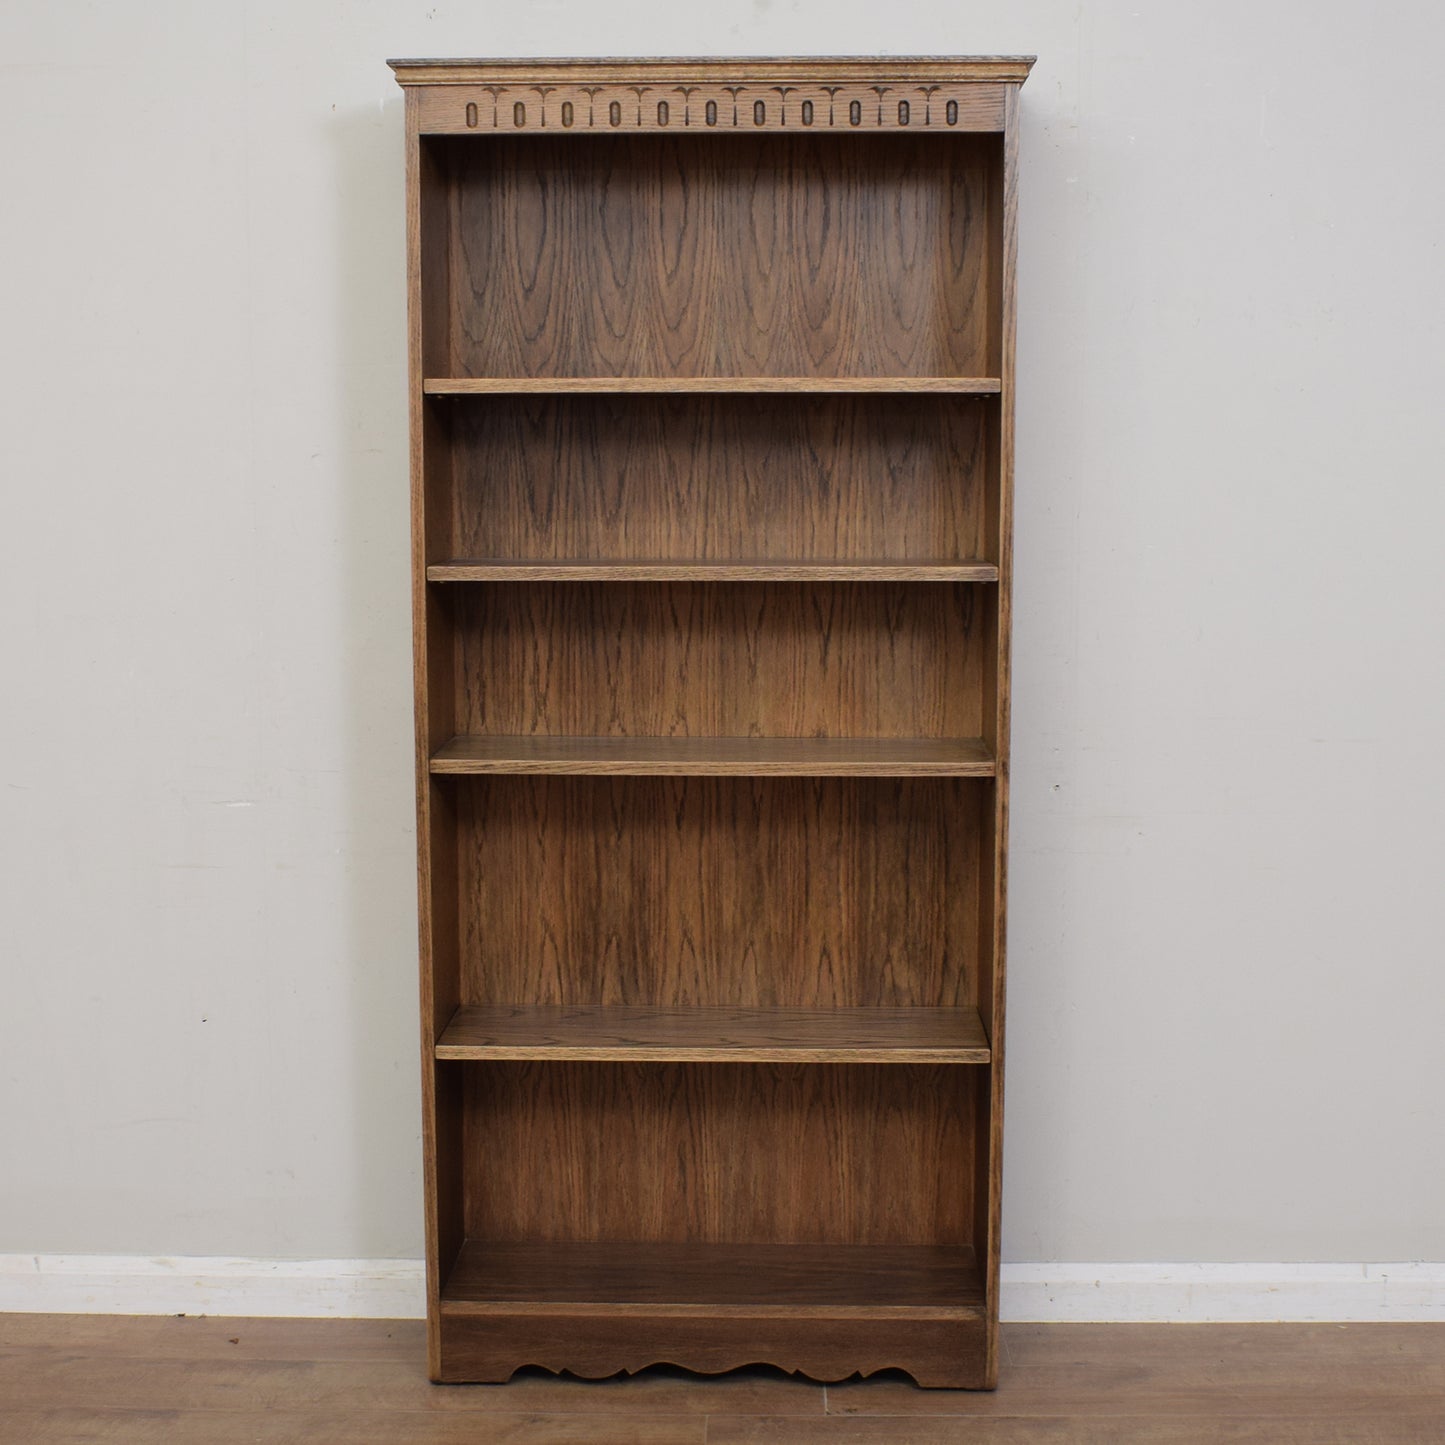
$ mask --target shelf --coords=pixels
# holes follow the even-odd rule
[[[464,1006],[456,1011],[435,1049],[440,1060],[535,1060],[644,1062],[942,1063],[947,1064],[987,1064],[992,1056],[977,1012],[970,1008],[798,1008],[571,1006]]]
[[[806,1316],[894,1318],[971,1319],[983,1312],[983,1290],[973,1248],[967,1246],[790,1244],[566,1243],[489,1243],[468,1239],[442,1288],[441,1309],[445,1315],[495,1315],[603,1313],[708,1317]]]
[[[850,560],[702,560],[686,561],[651,559],[606,560],[596,559],[461,559],[427,567],[426,576],[430,582],[585,581],[919,581],[996,582],[999,576],[996,564],[976,559],[923,558],[910,560],[868,559]]]
[[[427,395],[448,396],[527,393],[571,394],[586,393],[648,394],[653,393],[880,393],[884,394],[937,393],[984,395],[1000,393],[1001,383],[998,377],[911,376],[764,377],[708,376],[673,377],[615,376],[549,377],[425,378],[422,388]]]
[[[993,777],[995,770],[994,756],[981,739],[891,738],[667,737],[496,736],[467,735],[455,737],[431,757],[432,774],[594,774],[641,775],[936,776]]]

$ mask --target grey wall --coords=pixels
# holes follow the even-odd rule
[[[382,61],[389,54],[1039,52],[1023,105],[1015,784],[1006,1255],[1023,1260],[1445,1260],[1443,844],[1445,711],[1441,358],[1444,104],[1425,64],[1445,48],[1445,13],[1434,5],[1019,3],[401,3],[10,3],[0,9],[0,484],[0,1251],[395,1256],[420,1252],[406,525],[401,100]]]

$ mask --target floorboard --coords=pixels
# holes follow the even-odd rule
[[[174,1438],[199,1445],[284,1441],[437,1445],[485,1439],[491,1445],[757,1445],[762,1442],[892,1445],[1116,1445],[1438,1445],[1445,1440],[1445,1325],[1005,1325],[1002,1383],[995,1393],[924,1391],[896,1372],[825,1388],[763,1366],[704,1378],[666,1366],[596,1384],[524,1369],[507,1386],[433,1386],[425,1380],[423,1330],[418,1322],[0,1314],[0,1442],[135,1442]]]

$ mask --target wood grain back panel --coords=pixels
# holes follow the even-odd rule
[[[451,588],[457,652],[457,728],[458,733],[728,737],[978,737],[983,727],[983,643],[992,619],[992,591],[966,583],[578,583],[568,585],[512,583]]]
[[[962,1006],[975,1004],[980,817],[985,783],[950,779],[828,779],[496,777],[456,780],[463,1002],[480,1004],[793,1006],[797,1007]]]
[[[498,1063],[453,1066],[467,1070],[466,1217],[468,1236],[490,1241],[643,1241],[710,1243],[970,1244],[974,1069],[948,1066]]]
[[[991,398],[856,395],[768,396],[504,397],[433,402],[450,438],[454,499],[450,537],[428,561],[441,563],[450,557],[708,559],[995,558],[998,534],[987,527],[988,438],[998,428],[998,404]]]
[[[987,245],[989,176],[997,151],[985,137],[919,134],[755,136],[634,135],[625,146],[608,137],[513,136],[495,143],[433,137],[423,142],[443,156],[450,179],[450,355],[456,376],[681,375],[989,375],[989,312],[996,294]]]

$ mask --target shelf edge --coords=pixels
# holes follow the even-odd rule
[[[452,396],[515,394],[695,394],[718,393],[747,394],[832,394],[857,393],[890,395],[913,394],[994,395],[1001,393],[1001,380],[996,377],[555,377],[540,378],[510,377],[473,378],[427,377],[421,386],[426,396]]]
[[[746,561],[578,560],[496,560],[455,561],[428,565],[426,571],[427,581],[442,584],[518,581],[587,581],[940,581],[990,583],[998,581],[998,565],[980,560],[939,561],[871,560],[855,562],[828,560],[815,562],[750,560]]]

